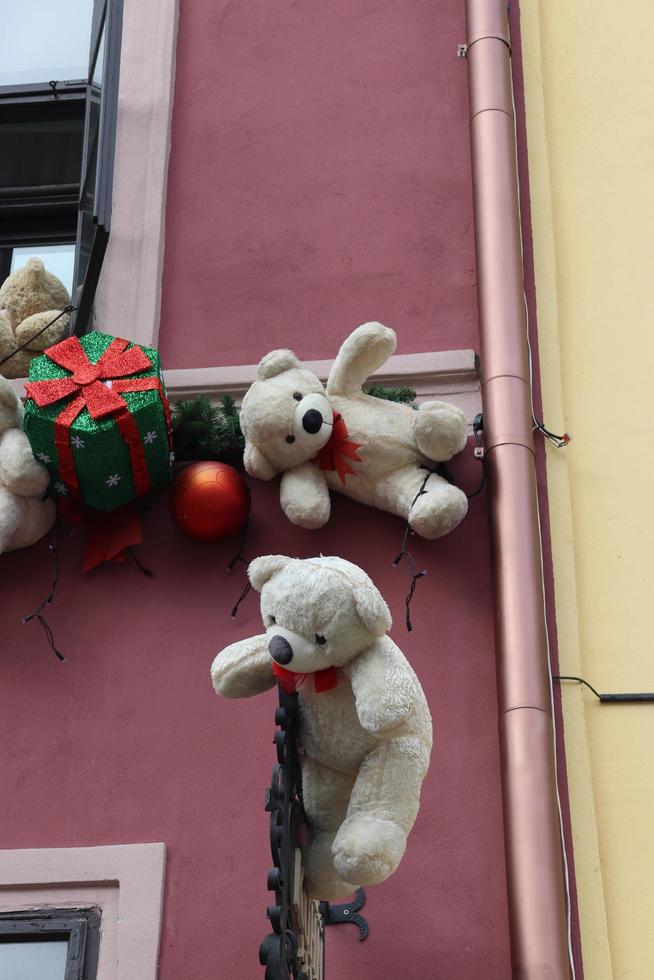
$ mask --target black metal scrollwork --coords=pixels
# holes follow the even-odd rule
[[[368,924],[359,911],[365,903],[364,889],[358,888],[353,902],[335,905],[326,902],[312,903],[304,895],[295,893],[301,888],[300,848],[308,841],[308,833],[302,799],[301,765],[296,736],[298,705],[296,693],[288,694],[278,685],[279,703],[274,719],[279,728],[274,737],[278,761],[273,769],[271,785],[265,796],[265,810],[270,813],[270,843],[274,866],[268,871],[267,888],[275,893],[275,904],[268,907],[267,914],[273,930],[261,943],[259,953],[260,962],[265,968],[265,980],[320,980],[325,976],[323,926],[350,923],[358,927],[361,942],[368,936]]]
[[[270,843],[274,866],[268,873],[268,889],[275,892],[275,904],[268,907],[267,914],[273,930],[261,943],[259,954],[260,962],[265,968],[265,980],[309,980],[298,959],[298,947],[300,931],[294,890],[296,879],[296,849],[306,841],[306,828],[302,800],[301,769],[295,734],[297,711],[297,694],[288,694],[279,687],[279,706],[276,711],[275,720],[279,728],[274,737],[278,761],[273,770],[271,787],[266,791],[265,808],[270,814]]]

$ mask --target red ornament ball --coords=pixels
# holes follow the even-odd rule
[[[250,492],[242,476],[229,465],[214,461],[204,461],[191,464],[179,473],[172,482],[169,499],[170,512],[177,527],[189,537],[209,542],[229,536],[241,529],[248,519],[250,507]]]

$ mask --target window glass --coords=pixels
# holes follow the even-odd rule
[[[31,256],[41,258],[47,271],[58,277],[70,293],[72,288],[75,253],[75,243],[44,246],[15,247],[13,251],[11,267],[11,272],[24,267]]]
[[[87,75],[93,0],[20,0],[14,3],[4,0],[0,5],[0,85],[12,85],[57,80],[85,79]]]
[[[104,67],[106,39],[106,19],[102,28],[102,32],[98,46],[95,64],[93,68],[92,81],[93,85],[101,86],[102,82]]]
[[[29,187],[79,183],[80,179],[83,133],[83,117],[78,104],[67,103],[57,107],[57,113],[48,113],[46,118],[2,122],[0,129],[2,148],[0,155],[0,188]]]
[[[16,942],[0,943],[0,980],[64,980],[65,974],[68,942],[63,940],[58,941]]]

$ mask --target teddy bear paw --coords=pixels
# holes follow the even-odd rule
[[[415,414],[413,421],[413,431],[419,451],[429,459],[439,462],[449,460],[465,447],[467,439],[467,420],[462,410],[451,404],[438,401],[424,402]]]
[[[369,885],[382,882],[396,870],[404,854],[407,838],[405,832],[396,824],[389,820],[368,816],[360,816],[346,819],[337,834],[332,847],[334,866],[342,878],[356,882],[360,885]]]
[[[354,892],[357,886],[341,878],[334,866],[332,855],[333,833],[316,836],[303,856],[304,884],[304,889],[308,897],[320,901],[336,901],[344,898]]]

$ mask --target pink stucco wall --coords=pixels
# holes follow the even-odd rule
[[[200,0],[181,4],[160,345],[165,368],[252,362],[273,346],[290,345],[303,357],[330,357],[350,326],[377,317],[398,329],[401,353],[477,346],[468,146],[465,66],[456,59],[456,44],[464,39],[463,4],[442,0],[408,0],[404,4],[363,2],[243,4]],[[47,593],[50,571],[47,543],[1,558],[3,639],[0,731],[3,747],[2,848],[161,841],[169,846],[160,980],[251,980],[261,975],[256,952],[267,927],[265,876],[270,863],[263,793],[271,772],[274,694],[241,703],[221,702],[213,695],[207,670],[217,649],[261,629],[256,598],[248,596],[235,623],[228,612],[242,585],[242,574],[224,575],[234,544],[208,547],[188,541],[173,528],[162,496],[144,516],[147,542],[141,555],[157,576],[147,581],[132,564],[107,566],[82,577],[80,532],[60,535],[61,575],[56,601],[47,615],[68,660],[61,665],[46,647],[37,625],[18,622]],[[275,485],[253,487],[253,522],[247,553],[337,554],[363,565],[389,600],[396,622],[393,634],[421,677],[434,717],[436,742],[420,815],[403,866],[387,884],[370,889],[366,910],[372,933],[364,945],[349,928],[328,932],[329,980],[505,980],[510,975],[499,774],[491,599],[484,496],[475,500],[465,524],[441,543],[415,543],[416,562],[430,571],[414,598],[412,635],[402,626],[406,571],[390,567],[401,540],[401,522],[338,497],[328,529],[311,533],[292,528],[280,513]],[[468,487],[479,478],[470,451],[457,469]]]
[[[456,58],[456,44],[464,39],[463,4],[452,0],[406,0],[402,3],[340,0],[320,4],[287,0],[255,5],[224,0],[196,0],[181,7],[169,193],[161,348],[169,368],[248,363],[261,351],[292,343],[299,357],[328,357],[347,330],[366,320],[379,319],[401,332],[403,353],[476,346],[475,273],[467,133],[467,81],[465,63]]]
[[[256,595],[249,595],[233,623],[228,612],[243,583],[242,572],[227,577],[224,570],[234,545],[206,546],[184,539],[170,523],[164,498],[143,516],[147,543],[139,552],[157,576],[149,581],[131,564],[107,566],[82,577],[80,532],[60,535],[61,574],[57,597],[47,617],[68,659],[62,665],[50,652],[37,625],[18,622],[47,592],[51,565],[46,543],[3,558],[3,643],[0,712],[3,770],[0,816],[3,848],[60,846],[165,841],[168,851],[160,980],[252,980],[261,974],[256,954],[267,925],[268,815],[263,812],[263,793],[273,765],[274,693],[245,702],[221,702],[212,691],[208,666],[221,646],[261,630]],[[465,525],[439,544],[415,543],[416,561],[430,573],[419,585],[413,607],[414,633],[407,635],[402,620],[407,571],[390,567],[401,537],[400,522],[338,497],[329,529],[314,533],[293,529],[280,515],[275,486],[256,485],[248,554],[279,552],[304,556],[332,552],[363,565],[383,591],[396,618],[392,634],[412,662],[426,690],[434,720],[436,742],[419,817],[401,870],[385,884],[371,889],[366,910],[372,932],[364,945],[349,927],[328,933],[328,976],[334,980],[383,980],[441,978],[449,980],[505,980],[509,974],[490,589],[484,505],[478,500]],[[460,478],[471,484],[478,475],[471,462]]]

